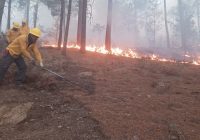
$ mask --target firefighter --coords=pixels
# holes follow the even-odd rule
[[[23,19],[22,24],[22,25],[20,29],[20,32],[23,36],[23,34],[27,35],[29,33],[30,29],[25,19],[24,21]]]
[[[9,44],[15,40],[19,35],[20,37],[20,27],[19,23],[15,22],[13,22],[13,26],[12,29],[9,29],[6,34],[6,38],[8,43]]]
[[[38,60],[37,61],[42,68],[43,66],[43,64],[41,54],[37,47],[36,46],[37,39],[40,37],[41,33],[40,29],[36,28],[32,28],[34,29],[31,29],[29,34],[27,35],[22,35],[17,38],[6,48],[6,52],[0,62],[0,84],[2,84],[2,82],[7,71],[9,67],[12,63],[15,63],[18,69],[18,71],[16,77],[16,84],[18,85],[22,85],[25,81],[25,76],[27,67],[24,60],[24,56],[30,60],[32,64],[36,65],[36,61],[34,60]]]

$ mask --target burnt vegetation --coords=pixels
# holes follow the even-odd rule
[[[125,0],[10,0],[0,0],[0,7],[0,52],[3,53],[8,44],[6,40],[6,31],[12,27],[12,21],[21,21],[24,17],[31,28],[37,27],[42,30],[43,35],[38,41],[38,45],[44,59],[44,67],[30,64],[29,60],[25,60],[28,65],[26,81],[21,87],[14,84],[16,70],[16,66],[11,66],[0,88],[0,139],[11,140],[39,139],[50,140],[131,140],[200,140],[200,87],[200,68],[199,46],[200,36],[200,0]]]

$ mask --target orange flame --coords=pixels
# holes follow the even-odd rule
[[[150,60],[165,62],[177,63],[177,61],[169,59],[162,58],[158,55],[153,54],[149,56],[144,56],[138,53],[133,49],[123,49],[125,50],[118,48],[112,48],[111,51],[106,50],[104,46],[97,47],[96,45],[90,45],[86,46],[86,51],[99,53],[104,54],[112,54],[112,55],[125,57],[132,58],[139,58],[137,59],[145,58],[150,58]],[[183,61],[179,63],[182,63],[187,64],[192,63],[190,64],[196,65],[200,65],[200,56],[197,60],[193,60],[193,62],[191,63],[192,62],[187,62]],[[68,45],[67,48],[74,49],[80,49],[80,46],[76,45]],[[57,45],[53,44],[51,45],[43,45],[43,47],[48,47],[57,48]],[[191,56],[187,54],[183,55],[188,58],[191,58]],[[63,47],[62,45],[61,47]]]

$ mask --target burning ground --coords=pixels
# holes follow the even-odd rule
[[[70,84],[61,80],[46,72],[35,67],[29,66],[28,76],[26,86],[18,88],[13,85],[12,73],[8,73],[7,77],[8,81],[0,89],[1,106],[0,111],[0,139],[82,139],[97,139],[102,140],[106,139],[119,140],[164,140],[168,139],[183,140],[200,140],[200,86],[200,67],[195,65],[187,64],[165,62],[151,61],[147,59],[134,59],[94,53],[87,53],[81,56],[76,49],[69,49],[67,57],[63,57],[56,49],[48,49],[46,48],[42,50],[44,54],[46,67],[57,72],[72,81],[79,83],[82,88]],[[13,112],[17,116],[15,112],[17,107],[25,114],[20,117],[9,118]]]

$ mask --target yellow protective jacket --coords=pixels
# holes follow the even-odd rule
[[[11,29],[9,30],[8,30],[6,34],[6,38],[9,44],[15,40],[16,38],[20,36],[20,31],[15,31]]]
[[[20,33],[23,35],[27,35],[29,33],[30,29],[28,26],[29,25],[24,25],[26,26],[21,26],[20,29]]]
[[[22,55],[30,59],[31,61],[32,57],[31,55],[32,53],[38,62],[42,62],[42,57],[40,52],[36,46],[36,44],[33,44],[28,47],[28,36],[26,35],[22,35],[20,36],[13,41],[7,48],[8,52],[9,50],[10,55],[14,57],[15,58],[21,55]]]

